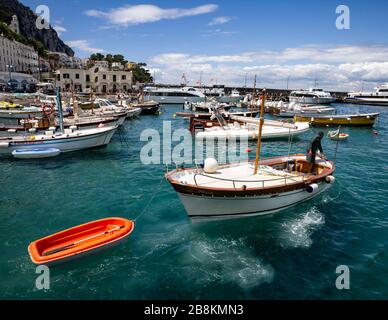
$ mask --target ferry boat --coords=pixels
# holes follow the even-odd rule
[[[154,101],[165,104],[183,104],[186,102],[200,102],[205,101],[205,95],[200,91],[192,87],[172,88],[165,88],[145,87],[144,90],[144,100],[147,101],[153,100]]]
[[[289,97],[289,101],[292,102],[306,104],[329,104],[335,101],[336,99],[328,92],[323,91],[323,89],[317,88],[311,88],[307,90],[304,90],[292,91]]]
[[[350,92],[345,99],[345,102],[358,104],[377,105],[388,105],[388,83],[377,87],[375,92]]]

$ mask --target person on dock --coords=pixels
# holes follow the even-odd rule
[[[310,165],[310,173],[314,173],[314,169],[316,162],[315,162],[317,151],[319,151],[321,157],[324,159],[326,158],[324,154],[323,153],[323,149],[321,143],[323,136],[324,138],[324,134],[321,130],[316,137],[311,141],[307,150],[307,157],[306,155],[307,160]]]

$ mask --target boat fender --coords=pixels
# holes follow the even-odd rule
[[[306,187],[306,191],[309,193],[315,193],[318,189],[318,185],[315,183],[313,183],[311,184]]]
[[[212,158],[206,158],[204,162],[204,171],[207,173],[215,173],[217,171],[218,167],[218,163],[216,159]]]
[[[248,186],[244,185],[240,188],[244,191],[248,188],[246,187]]]
[[[335,179],[335,177],[331,175],[330,175],[326,177],[325,180],[326,182],[331,184],[334,183]]]

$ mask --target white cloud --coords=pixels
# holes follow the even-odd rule
[[[66,44],[71,47],[78,50],[85,52],[92,53],[102,53],[106,51],[104,49],[91,47],[91,46],[88,40],[74,40],[72,41],[66,41]]]
[[[285,88],[288,76],[290,79],[290,88],[299,88],[312,86],[316,78],[319,85],[331,90],[349,90],[360,89],[362,81],[366,87],[372,88],[378,83],[388,81],[388,47],[379,45],[374,46],[339,46],[325,47],[313,46],[293,48],[288,48],[278,51],[266,51],[246,52],[230,55],[226,54],[218,55],[194,55],[176,52],[160,54],[151,58],[148,64],[153,68],[158,68],[162,71],[158,81],[172,83],[179,83],[183,71],[194,84],[202,71],[203,79],[217,78],[219,83],[240,86],[244,84],[245,73],[251,80],[256,73],[258,77],[258,85],[276,88]]]
[[[224,24],[229,22],[233,19],[232,17],[224,16],[219,16],[221,17],[216,17],[211,20],[208,25],[211,26]]]
[[[67,29],[62,26],[58,24],[54,25],[53,27],[56,31],[58,34],[59,35],[63,34],[62,33],[67,31]]]
[[[210,13],[218,9],[218,6],[214,4],[208,4],[192,8],[184,9],[180,8],[164,9],[154,5],[141,4],[143,5],[130,5],[118,8],[111,9],[107,12],[96,10],[89,10],[85,12],[85,14],[92,17],[96,17],[104,19],[111,25],[116,26],[128,26],[159,21],[165,19],[176,19],[184,17],[193,16]]]
[[[224,31],[221,29],[213,29],[215,30],[210,30],[203,34],[201,35],[205,37],[214,36],[227,36],[232,35],[238,33],[234,31]]]

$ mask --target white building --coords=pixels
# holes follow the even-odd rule
[[[83,59],[75,57],[69,56],[67,54],[60,52],[50,52],[49,54],[51,58],[55,59],[60,67],[69,68],[84,68],[85,66]]]
[[[115,70],[119,69],[117,70],[123,70],[124,68],[124,66],[119,62],[113,62],[112,65],[112,69],[117,69]]]
[[[109,62],[107,61],[93,61],[94,67],[99,67],[107,69],[109,68]]]
[[[14,40],[10,40],[2,35],[0,35],[0,71],[10,71],[32,73],[36,72],[38,68],[39,64],[38,58],[38,54],[33,47],[28,46]]]
[[[19,26],[19,22],[17,17],[18,16],[14,15],[12,16],[12,20],[9,26],[10,29],[14,32],[18,34],[20,34]]]
[[[133,76],[131,71],[117,70],[112,70],[99,66],[94,65],[92,68],[86,70],[84,69],[78,69],[64,68],[57,70],[57,85],[59,85],[63,91],[67,91],[71,89],[72,85],[74,85],[74,89],[79,92],[87,92],[91,90],[98,93],[106,93],[125,92],[132,87]]]
[[[1,34],[0,37],[0,71],[7,72],[37,73],[39,67],[38,54],[33,47],[23,44],[14,40],[10,40]],[[10,27],[14,32],[19,33],[19,24],[16,16],[14,15],[11,22]]]

